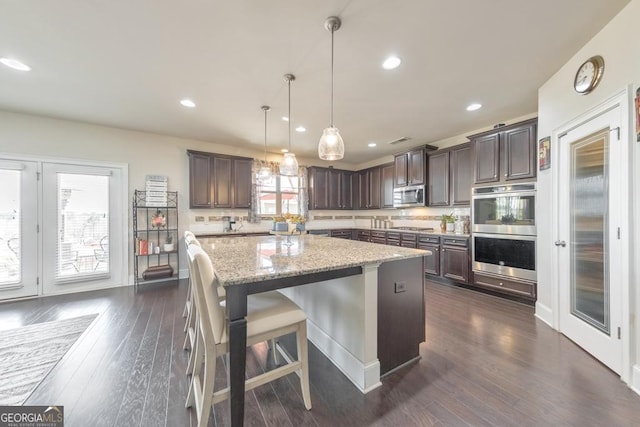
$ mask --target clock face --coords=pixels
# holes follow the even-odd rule
[[[601,56],[594,56],[581,65],[576,74],[574,81],[574,87],[576,91],[581,94],[586,94],[592,91],[600,81],[604,67],[604,61]]]

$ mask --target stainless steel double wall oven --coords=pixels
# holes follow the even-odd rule
[[[536,281],[536,236],[535,203],[536,183],[520,183],[516,184],[474,188],[472,200],[472,252],[473,260],[472,267],[474,271],[499,275],[534,282]]]

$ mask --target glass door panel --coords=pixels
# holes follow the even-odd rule
[[[571,145],[571,189],[570,206],[571,250],[570,258],[571,268],[570,290],[571,294],[571,313],[610,336],[608,244],[608,212],[609,208],[608,167],[609,133],[608,129],[585,140],[579,141]]]

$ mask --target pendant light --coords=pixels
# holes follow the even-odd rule
[[[288,139],[289,141],[288,152],[284,154],[283,160],[280,164],[280,174],[288,176],[298,176],[298,163],[295,155],[291,151],[291,122],[292,124],[291,115],[291,81],[295,80],[295,76],[291,74],[284,75],[284,79],[288,84]]]
[[[332,161],[344,158],[344,143],[338,129],[334,125],[333,119],[334,75],[334,32],[338,30],[341,26],[341,21],[338,17],[332,16],[325,21],[325,28],[331,32],[331,106],[330,123],[329,127],[325,128],[319,142],[318,149],[319,159]]]
[[[258,172],[257,179],[260,183],[266,183],[270,181],[272,177],[272,172],[270,167],[267,162],[267,113],[271,110],[270,106],[264,106],[260,107],[264,112],[264,148],[265,152],[264,159],[264,163]]]

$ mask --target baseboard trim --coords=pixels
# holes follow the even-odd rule
[[[363,393],[365,394],[378,387],[381,386],[380,377],[380,365],[378,359],[367,365],[364,364],[341,345],[325,333],[310,320],[308,318],[307,327],[308,339]]]
[[[633,366],[632,371],[632,383],[630,384],[630,388],[636,393],[640,396],[640,365],[637,364]]]
[[[553,325],[553,312],[550,308],[545,305],[540,303],[541,302],[536,302],[535,307],[535,317],[536,317],[547,324],[552,328],[555,329]]]

